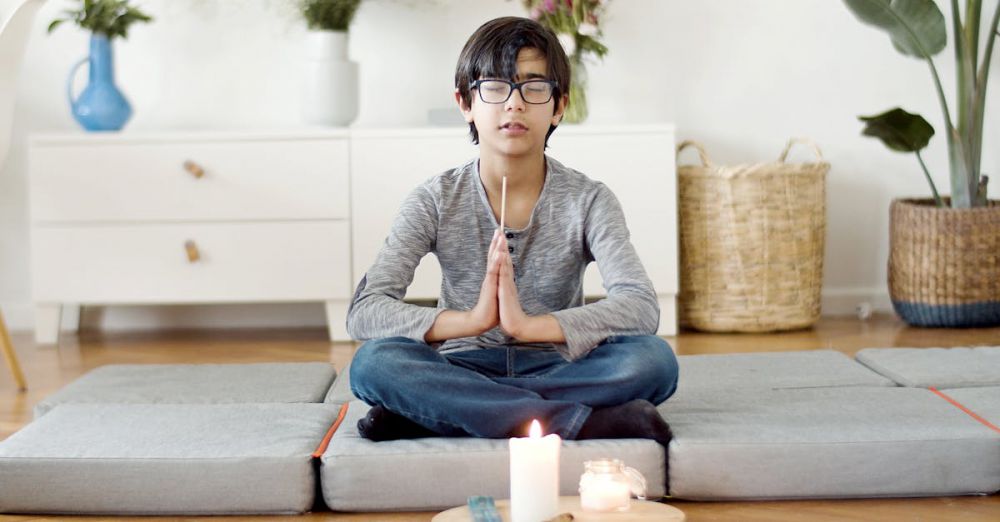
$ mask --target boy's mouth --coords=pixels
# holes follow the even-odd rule
[[[521,123],[517,122],[509,122],[504,124],[499,128],[503,129],[515,131],[521,131],[528,130],[527,126]]]

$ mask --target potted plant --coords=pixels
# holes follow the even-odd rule
[[[552,30],[558,37],[570,61],[571,69],[571,81],[568,105],[564,114],[564,121],[570,123],[581,123],[589,116],[586,95],[587,74],[584,58],[590,53],[602,59],[609,49],[599,40],[602,35],[600,24],[607,1],[600,0],[523,0],[523,6],[529,10],[529,16]]]
[[[348,29],[360,4],[360,0],[297,0],[299,10],[309,29],[306,40],[303,86],[303,117],[307,123],[342,126],[348,124],[356,118],[358,111],[358,63],[348,60]]]
[[[67,90],[73,117],[88,131],[103,131],[120,130],[131,117],[132,111],[130,104],[115,84],[112,42],[114,38],[127,38],[128,29],[135,23],[152,21],[151,17],[130,4],[129,0],[78,0],[76,8],[63,10],[63,16],[52,21],[48,27],[49,34],[63,23],[70,21],[91,32],[89,56],[76,63],[70,71]],[[90,82],[77,98],[73,99],[72,86],[77,69],[85,63],[89,64]]]
[[[859,20],[887,32],[895,48],[901,53],[927,62],[944,116],[944,132],[948,143],[950,176],[950,197],[940,195],[920,154],[935,133],[933,127],[921,116],[896,108],[877,115],[859,117],[865,124],[863,134],[877,138],[892,150],[914,153],[930,186],[934,198],[894,200],[891,206],[889,273],[890,295],[896,312],[909,324],[922,326],[962,327],[1000,325],[1000,203],[987,197],[988,176],[981,171],[984,117],[990,64],[1000,18],[1000,5],[996,6],[985,39],[980,61],[982,0],[966,0],[963,21],[957,0],[951,0],[957,104],[950,108],[943,91],[939,75],[932,58],[946,47],[948,37],[945,18],[933,0],[843,0]]]

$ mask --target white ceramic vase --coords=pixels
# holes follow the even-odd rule
[[[343,31],[308,31],[306,36],[302,91],[302,116],[307,123],[319,125],[346,126],[356,118],[358,111],[358,63],[348,60],[348,33]]]

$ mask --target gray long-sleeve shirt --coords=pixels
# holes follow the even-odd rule
[[[653,287],[630,241],[630,236],[620,204],[608,187],[546,156],[546,175],[540,195],[525,229],[506,228],[520,304],[528,315],[553,314],[566,337],[566,344],[522,343],[504,333],[499,326],[479,336],[447,340],[438,347],[442,352],[510,345],[549,347],[558,350],[568,361],[583,357],[609,336],[654,334],[659,324],[659,307]],[[357,288],[347,316],[347,330],[353,338],[361,340],[400,336],[422,341],[438,314],[446,309],[466,311],[476,306],[487,267],[487,253],[497,224],[479,175],[477,159],[421,183],[405,200],[378,256]],[[428,253],[436,254],[442,270],[441,292],[437,308],[423,307],[402,301],[420,260]],[[584,305],[583,276],[589,262],[596,260],[608,298]]]

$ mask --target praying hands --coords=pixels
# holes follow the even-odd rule
[[[486,269],[476,304],[471,310],[463,311],[446,310],[439,315],[424,337],[425,342],[431,342],[480,335],[498,326],[508,335],[519,341],[535,343],[542,342],[565,343],[565,336],[561,327],[552,314],[528,316],[521,304],[514,278],[514,268],[507,241],[503,233],[506,214],[506,182],[504,178],[501,198],[499,227],[493,234],[486,258]]]
[[[487,268],[477,304],[470,313],[482,331],[486,331],[498,325],[509,335],[521,339],[531,318],[524,312],[519,300],[517,289],[514,279],[514,268],[505,236],[498,230],[494,232],[488,253]]]

